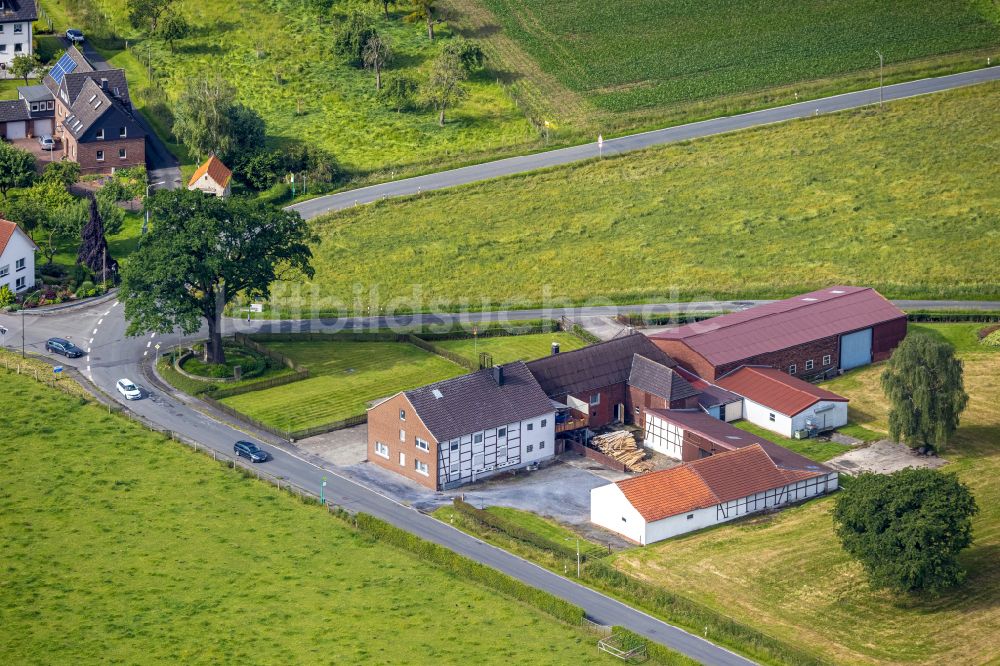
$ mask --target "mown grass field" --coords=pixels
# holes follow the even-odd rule
[[[1000,192],[992,168],[1000,139],[995,110],[1000,104],[1000,84],[992,83],[887,104],[883,113],[868,108],[716,137],[348,210],[318,219],[314,226],[321,240],[314,248],[315,279],[299,291],[298,285],[276,285],[274,306],[282,312],[344,310],[353,300],[354,288],[377,290],[381,304],[397,298],[417,309],[449,303],[473,305],[553,304],[783,296],[840,283],[872,285],[889,297],[998,297],[1000,284],[993,261],[1000,242]]]
[[[9,664],[170,663],[581,663],[594,659],[594,638],[391,547],[364,539],[315,505],[308,505],[267,485],[250,480],[122,419],[24,378],[4,373],[0,389],[5,404],[4,443],[8,457],[0,472],[0,537],[4,544],[4,572],[0,589],[0,653]],[[461,624],[426,621],[443,614],[461,618]]]
[[[551,353],[551,342],[560,343],[560,351],[565,352],[575,350],[587,345],[585,341],[571,333],[559,331],[551,333],[508,336],[485,337],[477,339],[464,339],[433,341],[434,345],[473,361],[478,361],[478,354],[484,352],[490,353],[495,364],[503,364],[519,360],[528,361],[543,357]]]
[[[971,486],[981,511],[974,521],[974,545],[960,556],[970,575],[964,585],[937,598],[898,597],[869,589],[860,566],[846,557],[834,535],[830,512],[834,498],[824,498],[774,515],[708,530],[616,556],[618,568],[690,597],[779,638],[792,642],[836,663],[926,663],[977,664],[993,662],[1000,651],[1000,639],[995,629],[1000,621],[1000,486],[996,481],[1000,471],[1000,352],[959,346],[970,402],[959,429],[943,456],[952,462],[944,468]],[[873,366],[850,373],[827,386],[853,400],[852,418],[871,430],[886,430],[886,407],[878,381],[882,366]],[[967,342],[971,325],[922,325],[913,329],[914,334],[934,334]]]
[[[257,420],[277,428],[293,431],[336,421],[364,413],[370,401],[439,380],[463,374],[466,370],[460,366],[408,343],[328,342],[268,342],[267,347],[288,356],[311,371],[308,379],[272,388],[225,398],[222,402]]]
[[[126,68],[142,108],[162,133],[170,132],[169,103],[146,105],[140,88],[147,84],[146,61],[150,56],[154,78],[172,100],[184,87],[186,79],[217,72],[238,88],[241,100],[266,119],[270,143],[308,142],[331,151],[342,165],[358,175],[379,172],[384,179],[399,171],[435,170],[445,165],[497,153],[524,151],[541,144],[539,136],[493,76],[482,72],[467,83],[468,97],[448,115],[447,127],[439,128],[434,111],[396,112],[377,101],[373,74],[344,64],[332,51],[332,37],[351,7],[340,2],[324,15],[295,0],[235,1],[223,3],[200,3],[182,0],[175,4],[194,27],[191,37],[177,41],[174,53],[159,39],[143,41],[127,23],[126,0],[94,0],[109,16],[116,32],[136,44],[136,51],[104,50],[113,65]],[[446,25],[438,26],[440,38],[431,44],[422,25],[403,23],[404,5],[394,8],[391,21],[380,17],[381,5],[356,3],[350,6],[373,13],[379,31],[389,37],[397,57],[385,74],[386,79],[401,75],[420,79],[450,31]],[[61,21],[80,21],[80,10],[70,0],[44,0],[62,30]]]
[[[787,438],[775,432],[771,431],[745,420],[741,420],[732,423],[736,427],[768,440],[818,462],[823,462],[851,450],[851,446],[845,445],[830,441],[822,441],[815,439],[798,440]]]
[[[925,57],[1000,44],[1000,13],[994,5],[976,0],[949,0],[933,3],[911,0],[888,3],[855,0],[815,3],[781,0],[768,2],[734,3],[723,0],[685,0],[667,3],[660,0],[629,0],[613,3],[583,0],[555,3],[544,0],[476,0],[490,9],[504,34],[531,55],[543,71],[602,109],[618,112],[733,94],[878,67],[877,49],[881,49],[889,65]]]

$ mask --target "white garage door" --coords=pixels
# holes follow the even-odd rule
[[[8,122],[6,134],[7,139],[21,139],[26,137],[26,121],[18,121],[16,122]]]
[[[41,119],[34,121],[34,135],[37,136],[52,135],[53,131],[53,119]]]

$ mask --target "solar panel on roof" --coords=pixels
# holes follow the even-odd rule
[[[62,81],[66,74],[72,73],[77,67],[77,63],[71,58],[69,54],[64,54],[57,63],[50,71],[49,74],[57,84],[61,84]]]

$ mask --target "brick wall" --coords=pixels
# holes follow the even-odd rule
[[[714,366],[690,348],[684,342],[677,340],[650,339],[655,345],[675,360],[683,367],[704,378],[714,378]]]
[[[380,404],[368,412],[368,461],[399,474],[433,490],[438,490],[438,443],[418,417],[405,395],[400,394]],[[388,460],[374,451],[376,442],[385,443],[389,448]],[[429,442],[430,452],[425,452],[416,448],[415,441],[417,437]],[[427,464],[429,475],[423,475],[415,469],[415,459]],[[405,454],[405,463],[400,465],[400,453]],[[400,409],[405,411],[405,420],[400,420]],[[405,441],[400,440],[400,430],[405,431]]]
[[[626,383],[621,383],[572,395],[590,406],[589,411],[590,418],[589,427],[595,429],[611,424],[615,421],[615,406],[620,403],[624,405],[627,401]],[[600,394],[600,402],[596,405],[590,405],[590,397],[596,394]],[[626,405],[626,420],[628,419]]]
[[[744,365],[770,366],[787,373],[791,364],[796,364],[796,376],[805,377],[819,373],[826,369],[839,367],[839,336],[831,336],[785,349],[755,356],[718,366],[715,371],[715,379]],[[806,361],[811,359],[814,363],[813,370],[806,370]],[[830,364],[823,366],[822,361],[825,355],[831,356]]]
[[[76,147],[76,156],[75,161],[79,162],[82,174],[110,173],[113,169],[117,169],[145,165],[145,137],[78,143],[68,132],[64,132],[64,140],[67,145],[68,154],[72,157],[72,146]],[[99,150],[104,151],[104,160],[99,162],[96,155]],[[118,154],[120,149],[126,149],[126,159],[121,159]]]
[[[646,411],[650,409],[692,409],[698,406],[697,395],[685,399],[668,401],[659,396],[653,395],[630,385],[628,389],[626,406],[628,422],[643,428],[646,421]]]
[[[887,360],[906,335],[907,325],[906,317],[904,316],[893,320],[879,324],[873,327],[872,355],[875,362]]]
[[[558,440],[565,442],[566,449],[580,454],[591,460],[593,460],[604,466],[617,471],[622,472],[626,471],[624,464],[594,449],[590,448],[572,440]]]
[[[703,454],[714,454],[726,449],[721,449],[718,444],[707,439],[696,433],[685,429],[682,441],[682,461],[687,462],[694,461],[706,456]]]

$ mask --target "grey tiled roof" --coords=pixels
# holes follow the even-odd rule
[[[95,81],[87,79],[84,84],[76,101],[70,108],[70,113],[62,124],[77,140],[99,119],[111,110],[117,111],[129,120],[133,120],[132,114],[122,104],[117,98],[108,94]],[[129,126],[129,135],[135,137],[145,135],[136,123],[132,122]]]
[[[36,5],[34,0],[4,0],[4,10],[0,10],[0,23],[24,21],[35,21],[38,16]]]
[[[30,116],[29,108],[23,100],[2,100],[0,103],[0,122],[19,121],[29,120]]]
[[[501,385],[494,380],[493,369],[485,369],[404,392],[422,421],[438,441],[444,441],[483,430],[499,427],[551,413],[556,410],[522,361],[501,366],[504,377]]]
[[[554,397],[586,391],[627,382],[632,366],[633,356],[637,354],[662,365],[672,367],[676,365],[675,361],[651,342],[645,335],[635,334],[592,345],[576,350],[545,357],[528,363],[528,368],[548,395]]]
[[[668,401],[685,399],[699,393],[692,385],[671,368],[650,360],[638,354],[634,354],[628,381],[629,385]]]
[[[53,96],[46,86],[42,85],[33,85],[29,86],[19,86],[17,89],[20,97],[30,102],[38,102],[52,100]]]
[[[124,70],[117,69],[85,72],[78,70],[64,76],[62,87],[66,92],[71,104],[75,103],[82,91],[87,81],[94,81],[100,88],[103,84],[102,79],[107,79],[106,93],[120,100],[127,106],[131,106],[131,102]]]

